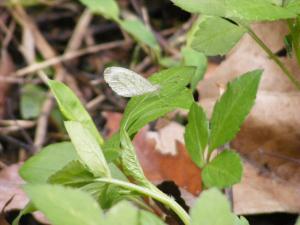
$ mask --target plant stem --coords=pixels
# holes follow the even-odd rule
[[[294,76],[287,68],[278,58],[265,44],[255,33],[250,27],[241,23],[242,26],[246,28],[249,34],[257,43],[268,55],[281,69],[288,78],[294,85],[299,91],[300,89],[300,83]]]
[[[159,191],[156,188],[150,189],[143,187],[127,182],[115,179],[105,178],[99,178],[94,181],[106,183],[113,184],[123,187],[130,190],[135,191],[141,194],[149,196],[158,201],[169,207],[169,208],[173,210],[184,223],[185,225],[189,225],[190,223],[190,218],[189,216],[183,208],[174,200],[163,193]]]

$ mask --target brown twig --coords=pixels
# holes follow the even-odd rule
[[[91,46],[75,51],[74,51],[58,56],[52,58],[44,61],[40,63],[36,63],[28,66],[19,70],[12,74],[14,76],[24,76],[30,73],[36,72],[36,71],[47,68],[47,67],[55,65],[84,55],[89,54],[90,54],[105,50],[121,47],[127,44],[130,44],[130,42],[122,41],[116,41],[112,42]]]

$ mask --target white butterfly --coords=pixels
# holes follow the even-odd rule
[[[104,74],[104,78],[105,80],[109,85],[112,89],[114,91],[120,96],[129,97],[137,96],[158,91],[160,87],[159,85],[155,85],[150,83],[147,79],[144,78],[140,75],[130,70],[120,67],[110,67],[105,69]]]

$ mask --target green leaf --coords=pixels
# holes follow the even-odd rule
[[[66,86],[62,83],[58,81],[53,80],[49,80],[48,83],[49,86],[56,99],[57,102],[62,113],[68,120],[80,122],[89,130],[96,139],[101,146],[103,143],[103,139],[99,133],[92,119],[89,114],[83,106],[80,101],[72,91],[71,89]]]
[[[204,166],[205,162],[204,155],[205,149],[208,143],[209,131],[208,121],[206,115],[201,106],[198,106],[197,103],[193,103],[190,109],[188,116],[188,123],[186,127],[184,136],[187,149],[190,156],[190,157],[196,165],[202,168]]]
[[[129,135],[131,136],[148,123],[164,115],[169,112],[174,110],[178,108],[189,109],[193,101],[193,97],[191,91],[185,87],[190,83],[190,82],[195,70],[194,68],[190,67],[175,67],[170,69],[164,70],[151,76],[149,79],[152,83],[160,85],[160,89],[158,93],[153,94],[149,94],[141,96],[133,97],[129,102],[124,113],[121,123],[121,127],[125,128]]]
[[[88,8],[94,13],[96,13],[100,14],[106,18],[108,19],[112,19],[118,21],[119,19],[119,15],[120,11],[118,6],[115,0],[80,0],[80,2],[86,6]]]
[[[25,162],[19,171],[22,178],[26,181],[30,183],[46,183],[49,177],[58,171],[71,161],[76,160],[80,160],[73,146],[70,142],[61,142],[63,143],[51,144],[44,148],[38,153]]]
[[[166,225],[162,220],[152,213],[148,212],[149,211],[140,210],[139,217],[140,221],[139,225]]]
[[[242,216],[238,217],[239,216],[235,216],[235,221],[236,219],[235,225],[250,225],[246,218]]]
[[[180,62],[177,60],[171,57],[163,57],[159,59],[159,63],[162,67],[167,68],[175,67],[180,66]]]
[[[137,41],[141,44],[144,44],[151,48],[158,56],[160,52],[160,48],[158,43],[152,31],[147,28],[139,19],[135,19],[133,20],[122,20],[120,23],[121,28],[125,30],[127,32]]]
[[[148,184],[148,180],[146,179],[140,164],[137,158],[137,156],[134,148],[128,135],[124,129],[121,129],[120,134],[122,151],[121,156],[123,167],[125,174],[132,177],[139,183],[144,186]]]
[[[25,215],[33,212],[37,210],[36,209],[32,203],[33,202],[28,202],[24,208],[20,211],[18,215],[13,221],[12,225],[19,225],[21,218]]]
[[[22,89],[22,93],[20,102],[21,106],[20,105],[21,115],[23,119],[28,119],[37,118],[39,115],[41,111],[42,105],[46,97],[45,91],[43,89],[36,85],[30,84],[26,84]]]
[[[205,165],[203,169],[201,174],[202,180],[206,187],[213,187],[224,188],[229,187],[236,183],[240,182],[242,175],[243,168],[242,166],[242,162],[239,155],[233,151],[225,150],[215,157],[212,161]]]
[[[300,14],[300,0],[291,0],[287,3],[286,7],[288,10],[294,12],[296,14]]]
[[[209,145],[209,152],[223,145],[233,139],[239,130],[246,117],[250,111],[255,101],[257,91],[262,72],[262,70],[256,70],[247,73],[239,77],[227,85],[227,89],[219,101],[215,104],[211,120],[211,133]]]
[[[296,225],[300,225],[300,217],[299,215],[295,224]]]
[[[106,214],[106,220],[105,224],[110,225],[139,225],[138,221],[139,219],[139,214],[138,209],[128,202],[124,201],[119,203],[110,209]]]
[[[88,129],[78,122],[71,121],[67,121],[65,124],[66,129],[77,152],[82,163],[92,172],[94,176],[99,177],[103,176],[108,177],[110,176],[110,172],[106,161],[103,154],[102,150],[94,137]]]
[[[86,193],[77,189],[73,189],[60,186],[42,184],[44,185],[25,185],[24,189],[27,194],[38,209],[43,212],[43,213],[52,224],[57,225],[99,225],[104,224],[103,219],[102,212],[96,201],[89,195]]]
[[[194,91],[196,89],[197,85],[203,78],[207,68],[207,60],[206,56],[202,53],[194,50],[194,49],[187,47],[185,47],[181,49],[181,52],[183,57],[184,65],[189,66],[194,66],[197,68],[196,69],[193,76],[192,75],[191,84],[191,89]]]
[[[206,15],[225,16],[226,14],[226,5],[225,0],[177,0],[171,0],[174,4],[183,9],[186,11],[193,13],[201,13]]]
[[[111,162],[118,159],[120,155],[120,136],[119,132],[118,132],[114,134],[107,140],[106,140],[103,146],[103,149],[105,157],[107,161],[107,162]]]
[[[67,186],[80,186],[87,183],[92,181],[94,178],[93,174],[88,171],[79,161],[71,161],[64,167],[60,170],[58,171],[54,174],[48,179],[49,183],[55,184],[59,184]]]
[[[216,189],[209,189],[211,190],[203,191],[200,195],[190,213],[191,217],[191,225],[232,225],[236,222],[234,216],[230,210],[230,206],[225,196],[221,192]]]
[[[49,178],[49,182],[56,184],[60,184],[66,186],[77,187],[93,196],[96,199],[98,199],[101,206],[104,209],[110,208],[114,204],[119,201],[126,196],[123,189],[117,186],[100,183],[92,183],[95,178],[92,174],[83,167],[82,164],[77,161],[73,161],[69,163],[69,164]],[[128,181],[124,175],[114,164],[110,164],[109,167],[112,172],[112,178]]]
[[[296,15],[289,10],[274,4],[270,1],[262,0],[208,0],[188,0],[190,1],[182,0],[172,0],[176,5],[191,13],[201,13],[206,15],[210,15],[229,18],[241,20],[252,21],[270,21],[282,19],[294,18]],[[217,31],[219,27],[215,27]]]
[[[226,3],[228,8],[226,13],[226,17],[233,18],[250,21],[272,21],[276,20],[294,18],[296,15],[292,12],[291,11],[279,6],[273,4],[269,1],[259,0],[250,0],[252,1],[244,0],[226,0]]]
[[[213,55],[223,55],[233,48],[234,46],[241,38],[245,33],[246,29],[235,24],[229,21],[222,18],[217,17],[205,16],[199,25],[196,34],[195,32],[195,37],[191,45],[193,49],[202,52],[206,55],[212,56]]]
[[[299,65],[300,63],[300,17],[296,17],[298,18],[293,21],[289,21],[289,23],[290,33],[285,37],[284,42],[287,50],[288,56],[292,57],[292,51],[293,49],[298,63]],[[300,2],[299,5],[300,7]]]

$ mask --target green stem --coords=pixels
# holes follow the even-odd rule
[[[255,33],[249,26],[242,24],[241,25],[246,28],[249,34],[257,43],[268,55],[281,69],[288,78],[294,85],[299,91],[300,89],[300,83],[294,76],[287,68],[278,58],[265,44]]]
[[[175,201],[174,200],[163,193],[156,188],[150,189],[143,187],[130,183],[123,181],[115,179],[105,178],[99,178],[94,181],[106,183],[113,184],[123,187],[129,190],[135,191],[141,194],[151,197],[167,206],[175,212],[178,216],[184,223],[185,225],[189,225],[190,223],[190,218],[189,216],[183,208]]]

